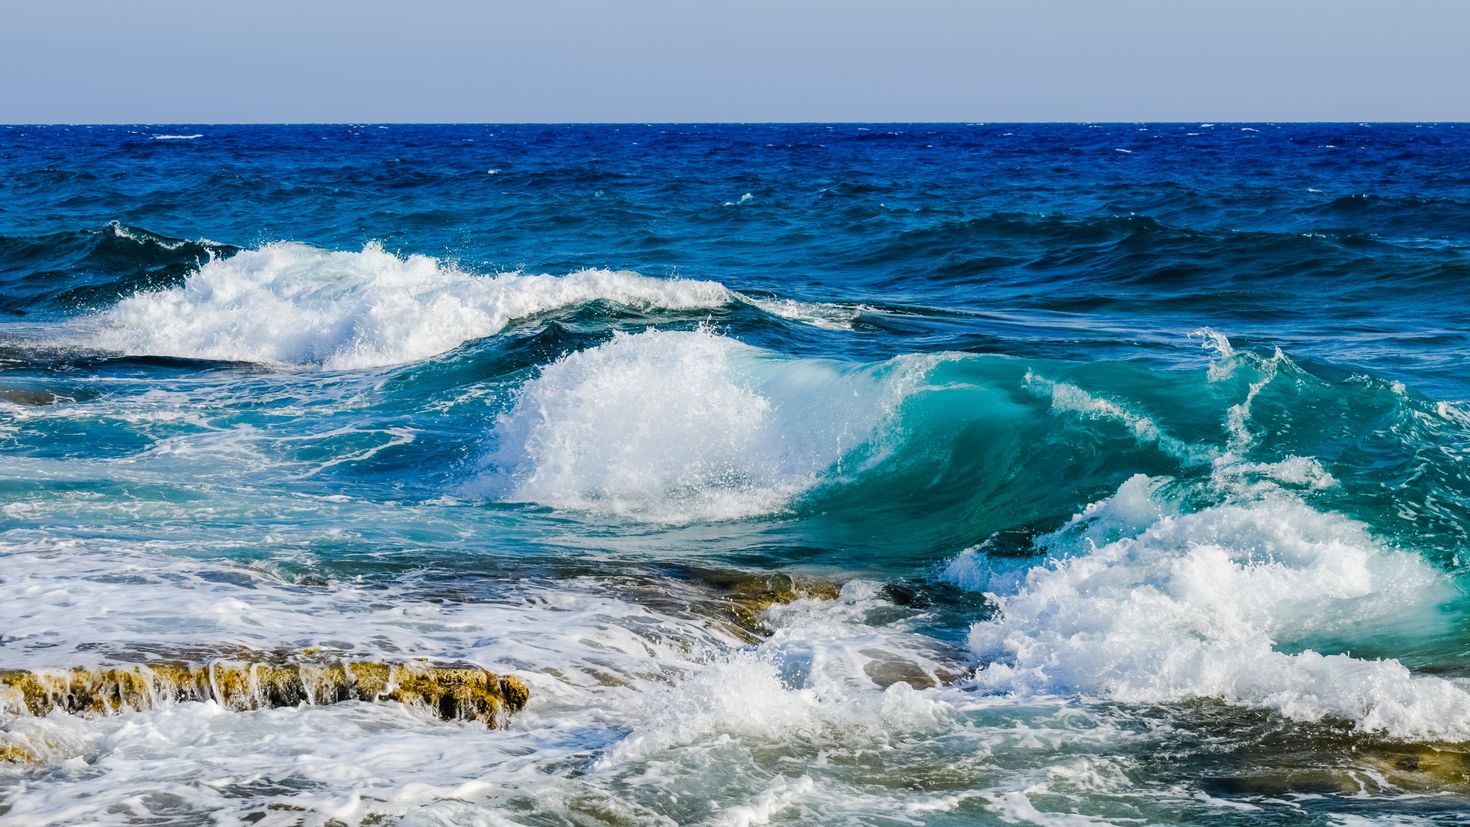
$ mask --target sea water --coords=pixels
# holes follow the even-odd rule
[[[1031,824],[1456,822],[1470,805],[1470,379],[1470,129],[1440,124],[815,125],[715,126],[54,126],[0,130],[0,670],[39,670],[247,656],[471,663],[524,680],[531,702],[498,730],[392,702],[240,710],[193,700],[107,714],[0,712],[0,819],[14,823],[247,824]],[[791,585],[775,603],[741,597],[772,583]]]

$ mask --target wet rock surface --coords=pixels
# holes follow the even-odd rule
[[[57,710],[74,714],[104,715],[151,709],[167,703],[212,701],[234,711],[358,701],[403,703],[445,720],[475,721],[492,728],[502,727],[510,715],[522,709],[529,699],[529,690],[516,676],[496,674],[475,665],[420,662],[393,663],[378,661],[300,662],[217,660],[205,663],[163,661],[132,665],[0,671],[0,707],[13,714],[43,716]],[[0,759],[24,760],[26,756],[0,751]]]

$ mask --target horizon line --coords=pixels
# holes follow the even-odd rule
[[[678,121],[643,120],[595,121],[507,121],[449,120],[442,121],[354,120],[328,121],[292,120],[272,121],[0,121],[2,127],[107,127],[130,126],[165,127],[189,126],[212,127],[279,126],[830,126],[877,125],[881,126],[914,125],[953,126],[1028,125],[1271,125],[1455,125],[1470,124],[1470,120],[1400,120],[1347,119],[1343,120],[1293,120],[1273,119],[1255,120],[1193,118],[1159,120],[1137,119],[1105,120],[852,120],[700,120]]]

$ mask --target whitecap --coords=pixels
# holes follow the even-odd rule
[[[746,303],[784,318],[827,327],[849,326],[862,308],[746,297],[714,281],[651,277],[628,271],[583,270],[560,276],[511,273],[489,276],[472,274],[428,255],[397,257],[373,242],[358,252],[333,252],[293,242],[278,242],[226,258],[211,258],[176,288],[132,295],[109,309],[77,321],[71,326],[79,344],[123,353],[347,369],[379,367],[424,359],[500,332],[515,321],[598,301],[644,311],[689,311]]]

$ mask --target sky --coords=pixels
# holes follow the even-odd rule
[[[894,0],[520,0],[28,0],[0,0],[0,123],[917,121],[1470,120],[1470,3],[1463,0]]]

